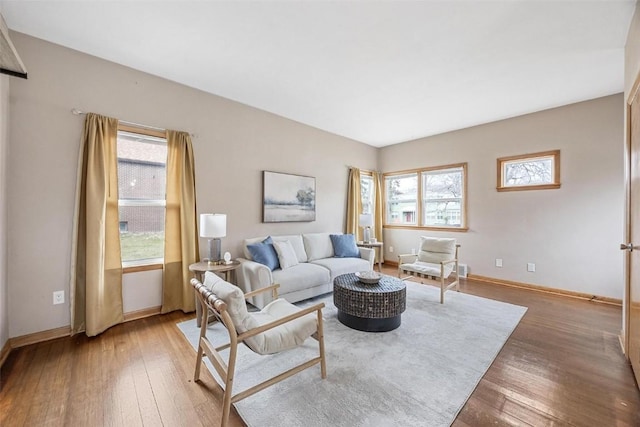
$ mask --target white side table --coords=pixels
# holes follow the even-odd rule
[[[384,245],[384,243],[380,241],[372,242],[364,242],[360,241],[356,243],[358,247],[371,248],[375,250],[378,249],[377,258],[378,266],[380,273],[382,270],[382,264],[384,253],[383,249]]]

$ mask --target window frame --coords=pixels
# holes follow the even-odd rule
[[[511,156],[503,157],[497,159],[497,184],[496,188],[497,192],[516,191],[558,189],[561,187],[560,178],[560,150],[550,150],[548,151]],[[523,163],[527,161],[541,160],[551,158],[553,163],[552,167],[553,177],[553,182],[549,183],[521,185],[505,185],[504,181],[505,177],[504,173],[505,169],[505,165],[512,163]]]
[[[163,269],[164,257],[154,258],[149,258],[137,260],[124,261],[121,253],[121,262],[123,270],[123,274],[144,271]],[[167,140],[166,132],[157,130],[140,127],[119,123],[117,133],[123,132]],[[144,207],[155,206],[162,207],[166,210],[166,188],[165,191],[165,200],[155,199],[131,200],[118,198],[118,208],[125,206],[139,206]],[[166,160],[165,165],[166,168]]]
[[[383,195],[384,210],[383,227],[390,229],[408,229],[425,230],[444,231],[465,232],[469,230],[468,221],[468,163],[460,163],[438,166],[384,173],[383,178],[384,184],[382,189]],[[460,226],[426,225],[423,216],[423,207],[424,203],[423,192],[423,174],[427,174],[430,172],[447,170],[449,169],[461,169],[462,175],[462,196],[460,197],[461,207],[460,220],[461,222]],[[413,175],[414,173],[417,177],[416,220],[416,224],[389,224],[388,218],[387,179],[391,177]]]

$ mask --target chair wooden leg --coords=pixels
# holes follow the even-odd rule
[[[323,321],[322,314],[321,310],[318,310],[317,315],[317,338],[319,345],[319,350],[321,361],[320,363],[321,367],[321,378],[324,379],[326,378],[326,364],[324,343],[323,326]]]
[[[230,347],[230,352],[228,361],[228,365],[226,374],[224,391],[223,402],[223,410],[221,422],[221,427],[226,427],[229,419],[232,396],[233,387],[233,383],[237,353],[237,343],[233,341]]]
[[[200,370],[204,353],[204,347],[203,349],[202,339],[206,338],[206,334],[208,321],[208,308],[202,304],[200,295],[198,295],[197,305],[201,307],[200,330],[200,335],[198,343],[198,352],[195,369],[194,376],[194,382],[199,381],[200,374]]]
[[[199,343],[198,348],[198,352],[197,356],[195,369],[194,376],[194,382],[195,382],[199,381],[200,371],[201,363],[202,365],[203,353],[204,353],[203,348],[200,342]]]
[[[444,302],[445,283],[444,278],[441,277],[440,280],[440,304],[443,304]]]

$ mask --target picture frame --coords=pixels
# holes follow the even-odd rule
[[[268,171],[263,171],[263,223],[290,222],[311,222],[316,220],[316,190],[315,177]]]

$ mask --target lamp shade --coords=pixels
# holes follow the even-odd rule
[[[371,214],[360,214],[359,217],[359,225],[362,227],[370,227],[373,225],[372,216]]]
[[[220,238],[226,236],[226,214],[200,214],[200,236],[207,238]]]

